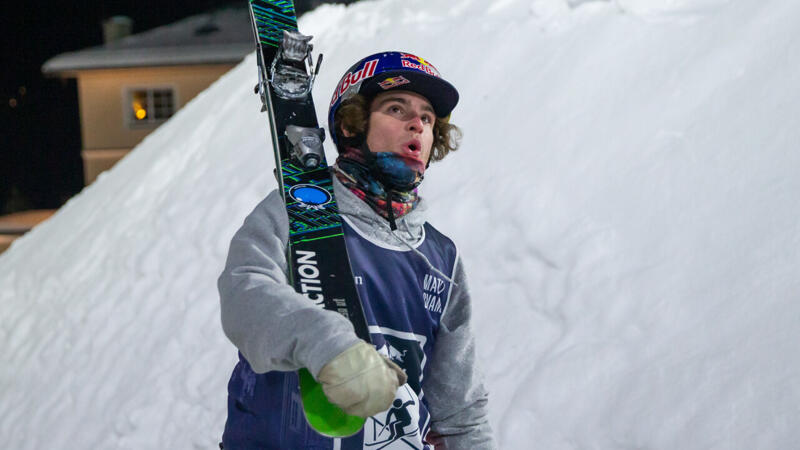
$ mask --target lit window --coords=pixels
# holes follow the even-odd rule
[[[133,89],[128,91],[128,103],[129,107],[127,117],[128,123],[133,126],[138,125],[145,125],[161,123],[173,115],[175,110],[174,89],[168,88],[147,88],[145,89]]]

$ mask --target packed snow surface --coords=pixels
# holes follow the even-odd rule
[[[502,449],[795,449],[800,435],[800,219],[800,125],[800,2],[785,0],[510,0],[486,1],[376,0],[353,5],[321,7],[299,23],[326,58],[314,92],[323,123],[329,96],[343,71],[358,58],[379,50],[400,49],[426,57],[459,89],[462,99],[451,120],[465,129],[463,148],[428,171],[423,194],[430,202],[430,220],[458,241],[470,277],[480,358],[491,393],[491,421]],[[133,153],[0,257],[0,443],[12,449],[214,449],[225,422],[226,383],[237,354],[220,329],[216,284],[231,236],[257,202],[276,186],[264,115],[252,88],[256,81],[255,58],[250,56],[139,145]]]

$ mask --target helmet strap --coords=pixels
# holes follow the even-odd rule
[[[389,223],[390,228],[391,232],[397,230],[397,227],[394,213],[394,209],[392,205],[392,199],[394,192],[390,190],[387,194],[387,219]]]
[[[384,182],[383,178],[380,173],[377,169],[376,161],[377,159],[375,154],[369,148],[365,137],[361,136],[359,145],[356,147],[360,152],[365,162],[368,167],[373,173],[379,181]]]
[[[344,150],[348,148],[360,148],[364,144],[366,139],[363,134],[356,134],[352,136],[346,136],[339,134],[337,137],[337,151],[342,154]]]

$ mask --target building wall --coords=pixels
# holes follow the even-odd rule
[[[145,125],[138,123],[131,126],[126,116],[130,108],[126,91],[131,88],[146,88],[173,87],[175,95],[174,102],[176,111],[234,66],[230,64],[218,65],[109,69],[80,71],[77,75],[79,96],[85,179],[87,185],[91,183],[100,172],[109,168],[160,124]]]

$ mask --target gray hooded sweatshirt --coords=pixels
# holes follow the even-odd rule
[[[358,341],[350,322],[340,314],[319,308],[295,290],[288,282],[286,253],[289,227],[287,214],[279,193],[273,190],[249,215],[232,240],[226,266],[218,281],[221,303],[221,318],[224,332],[246,359],[256,374],[271,371],[293,371],[306,367],[316,377],[323,366]],[[438,331],[433,356],[429,362],[430,373],[423,386],[429,409],[432,433],[439,436],[437,448],[478,450],[495,448],[488,419],[487,393],[477,367],[474,338],[471,326],[471,299],[463,266],[459,260],[456,267],[453,290]],[[334,178],[334,189],[340,213],[363,234],[394,247],[402,247],[406,245],[391,232],[387,221]],[[423,236],[425,203],[422,199],[413,210],[397,220],[397,233],[413,247]]]

